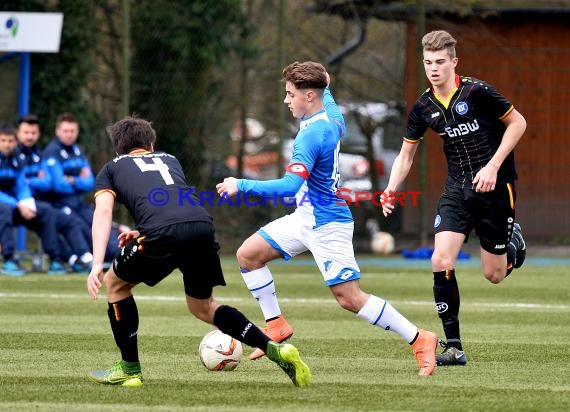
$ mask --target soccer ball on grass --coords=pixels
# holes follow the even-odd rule
[[[241,342],[227,335],[216,329],[204,336],[199,346],[199,356],[204,366],[211,371],[230,371],[235,369],[240,362],[243,354],[243,348]]]

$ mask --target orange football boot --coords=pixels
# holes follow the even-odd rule
[[[293,329],[281,314],[279,317],[268,322],[267,323],[266,327],[261,329],[263,333],[269,337],[272,341],[280,343],[290,338],[293,334]],[[265,356],[265,352],[258,348],[257,348],[250,354],[250,360],[255,360],[259,359],[264,356]]]
[[[415,341],[412,345],[412,349],[415,355],[418,364],[420,368],[419,375],[424,376],[432,375],[436,365],[436,351],[438,343],[438,339],[435,333],[426,330],[418,329],[419,334]]]

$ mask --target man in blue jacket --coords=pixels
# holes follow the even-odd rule
[[[43,250],[50,257],[50,267],[48,273],[53,274],[62,274],[66,272],[65,267],[61,264],[57,239],[58,235],[55,222],[56,218],[56,213],[50,205],[44,202],[37,201],[33,198],[22,169],[14,152],[17,142],[15,129],[8,126],[0,127],[0,244],[4,263],[2,273],[9,276],[22,276],[26,272],[14,257],[15,246],[13,226],[22,225],[37,233],[40,238]]]
[[[79,135],[79,125],[77,119],[70,113],[62,113],[57,118],[54,138],[44,149],[43,156],[48,171],[52,180],[52,189],[49,195],[49,200],[52,205],[57,208],[71,211],[71,215],[79,217],[82,221],[80,229],[91,244],[91,228],[94,210],[93,205],[85,202],[84,196],[93,192],[94,186],[94,176],[88,160],[80,148],[76,143]],[[106,262],[112,261],[118,249],[118,236],[119,232],[117,227],[113,227],[106,253]]]
[[[18,119],[17,130],[18,145],[16,149],[16,155],[26,177],[26,181],[35,199],[49,201],[52,187],[52,180],[50,174],[46,172],[45,162],[42,158],[42,154],[38,144],[41,133],[39,118],[31,113]],[[74,272],[88,272],[93,258],[88,238],[79,228],[84,225],[83,220],[72,212],[69,207],[58,208],[56,215],[56,226],[58,233],[62,234],[66,242],[59,237],[60,256],[69,263]]]

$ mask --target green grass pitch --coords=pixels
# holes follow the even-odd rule
[[[140,316],[139,340],[145,385],[141,388],[127,388],[92,384],[85,375],[92,369],[110,366],[119,356],[110,333],[104,295],[97,301],[90,300],[85,289],[85,275],[52,276],[33,274],[20,278],[0,277],[0,411],[43,411],[425,411],[570,411],[570,267],[526,265],[497,286],[485,281],[475,264],[457,268],[462,302],[461,308],[462,334],[469,362],[466,367],[437,368],[433,376],[425,378],[417,376],[417,367],[410,347],[394,333],[373,327],[338,307],[314,265],[309,261],[305,264],[276,264],[272,266],[283,311],[296,330],[292,340],[312,369],[313,385],[306,389],[295,388],[282,371],[266,359],[254,362],[247,359],[251,349],[246,346],[243,362],[233,372],[209,372],[201,365],[197,352],[198,342],[212,327],[192,318],[186,311],[180,273],[175,273],[155,288],[140,285],[135,290]],[[362,266],[362,288],[385,298],[417,325],[442,333],[440,321],[433,307],[430,269],[376,266],[367,260]],[[234,260],[224,259],[228,286],[216,289],[217,300],[240,309],[255,322],[263,326],[260,309],[243,284]]]

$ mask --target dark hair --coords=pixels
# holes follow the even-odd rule
[[[156,133],[149,121],[133,116],[129,116],[115,123],[107,129],[110,138],[114,145],[116,151],[118,155],[126,154],[139,147],[150,151],[156,140]]]
[[[292,63],[283,69],[282,76],[283,81],[289,81],[298,89],[317,89],[324,90],[327,86],[326,68],[322,64],[310,61],[300,63],[297,61]]]
[[[11,125],[7,124],[0,126],[0,134],[2,135],[6,135],[13,136],[15,139],[16,137],[16,132],[15,128]]]
[[[59,114],[56,120],[56,128],[59,127],[62,122],[65,122],[78,124],[76,117],[72,114],[68,112],[64,112],[64,113]]]
[[[19,127],[22,123],[26,123],[32,125],[37,125],[41,129],[40,124],[39,117],[33,114],[26,114],[18,119],[17,124]]]

